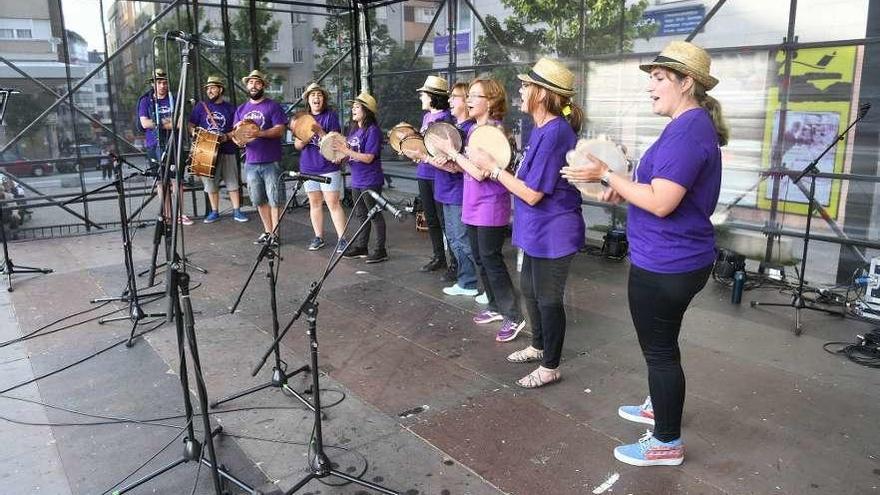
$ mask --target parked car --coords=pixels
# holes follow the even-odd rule
[[[71,150],[65,153],[64,160],[57,162],[56,166],[59,172],[64,173],[74,172],[78,170],[98,170],[103,152],[99,146],[92,144],[81,144],[76,146],[79,150],[79,166],[77,166],[76,149]]]
[[[54,173],[55,170],[53,165],[39,160],[24,160],[15,150],[7,150],[2,154],[0,154],[0,168],[10,174],[17,176],[34,176],[38,177]]]

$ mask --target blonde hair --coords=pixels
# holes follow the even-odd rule
[[[476,84],[480,84],[488,103],[489,109],[489,117],[494,120],[502,121],[507,112],[507,108],[506,93],[503,86],[495,80],[485,77],[477,77],[469,83],[468,91]]]
[[[721,105],[719,101],[708,94],[705,86],[692,77],[669,68],[662,67],[666,72],[674,75],[674,79],[678,80],[682,80],[687,77],[691,77],[693,84],[687,95],[691,97],[703,108],[708,112],[714,125],[720,146],[728,145],[730,130],[724,118]]]
[[[565,118],[569,123],[575,133],[579,133],[584,119],[584,112],[573,100],[571,96],[565,96],[539,85],[533,83],[528,97],[527,106],[528,111],[532,112],[541,105],[545,107],[548,113]],[[543,99],[539,96],[542,88],[547,97]]]

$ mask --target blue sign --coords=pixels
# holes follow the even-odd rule
[[[657,10],[645,13],[644,16],[645,21],[652,22],[658,26],[658,30],[654,36],[664,36],[682,34],[688,34],[694,30],[702,21],[705,16],[705,6],[695,6],[693,7],[688,7],[664,10]]]
[[[456,49],[456,54],[464,53],[468,53],[470,49],[470,32],[464,32],[462,33],[457,33],[455,37]],[[445,36],[436,36],[433,41],[434,55],[449,55],[449,35]]]

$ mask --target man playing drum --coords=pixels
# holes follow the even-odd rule
[[[220,136],[220,145],[213,177],[202,177],[205,191],[209,198],[211,210],[204,219],[204,223],[212,223],[220,219],[219,211],[219,184],[222,179],[225,183],[233,209],[233,219],[239,222],[247,222],[249,218],[240,211],[239,174],[239,168],[236,158],[237,148],[226,133],[232,132],[235,108],[231,103],[223,99],[225,88],[222,78],[218,76],[209,76],[204,87],[208,100],[199,102],[194,106],[189,119],[189,128],[192,135],[197,127]]]

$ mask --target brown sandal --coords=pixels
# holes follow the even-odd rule
[[[514,363],[526,363],[536,361],[540,361],[543,357],[543,350],[539,350],[530,345],[523,349],[514,352],[507,356],[507,361]]]
[[[556,369],[549,369],[539,366],[538,368],[516,382],[520,387],[530,389],[537,388],[560,381],[562,377],[560,372]]]

